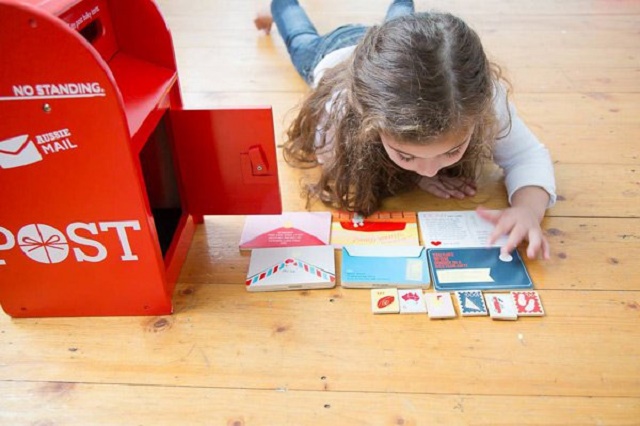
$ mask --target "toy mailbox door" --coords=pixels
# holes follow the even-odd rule
[[[182,191],[185,196],[188,211],[197,218],[203,215],[256,214],[280,214],[282,209],[279,186],[272,112],[271,107],[209,110],[171,110],[169,119],[182,183]]]

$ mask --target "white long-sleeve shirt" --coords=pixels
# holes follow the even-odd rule
[[[508,129],[510,120],[510,131],[505,137],[498,140],[493,148],[493,156],[495,163],[504,170],[505,183],[510,204],[514,193],[521,188],[528,186],[537,186],[543,188],[550,196],[548,207],[552,207],[555,203],[557,197],[553,164],[548,150],[530,130],[518,115],[514,106],[506,101],[506,91],[502,85],[496,84],[499,92],[494,98],[494,106],[501,129]],[[314,82],[319,82],[325,71],[335,66],[345,60],[353,53],[355,46],[351,46],[331,52],[320,61],[314,70]],[[319,159],[323,163],[323,157],[329,153],[326,146]],[[327,105],[327,111],[332,106]]]

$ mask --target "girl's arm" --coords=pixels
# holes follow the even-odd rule
[[[506,92],[501,91],[496,98],[495,108],[502,127],[511,129],[504,138],[497,141],[493,152],[495,161],[504,171],[510,207],[500,212],[492,214],[481,208],[478,210],[480,215],[496,225],[496,229],[490,240],[491,244],[502,234],[508,235],[508,242],[502,250],[505,254],[511,251],[525,239],[529,241],[527,252],[528,257],[535,258],[541,255],[545,259],[549,259],[549,245],[543,234],[540,224],[547,209],[555,204],[556,198],[555,178],[552,160],[547,149],[528,128],[518,115],[514,106],[506,101]],[[505,90],[500,86],[498,90]]]
[[[546,192],[549,197],[547,208],[552,207],[556,201],[556,189],[553,162],[548,150],[531,131],[519,116],[514,106],[506,101],[505,95],[501,92],[497,98],[495,106],[501,128],[508,129],[508,134],[497,141],[493,149],[493,156],[495,163],[503,169],[506,187],[510,204],[514,205],[515,194],[521,189],[527,187],[538,187]]]

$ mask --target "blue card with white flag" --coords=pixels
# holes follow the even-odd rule
[[[488,248],[436,248],[428,250],[428,260],[431,271],[435,289],[441,291],[512,289],[529,289],[533,287],[533,283],[523,262],[517,250],[513,251],[509,256],[500,256],[500,247],[490,247]]]

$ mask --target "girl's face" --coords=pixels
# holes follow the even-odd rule
[[[405,170],[413,171],[422,176],[433,177],[442,169],[452,165],[459,161],[464,154],[469,145],[473,129],[466,129],[459,131],[452,131],[444,134],[423,145],[412,143],[400,142],[384,134],[380,135],[385,150],[393,162]]]

